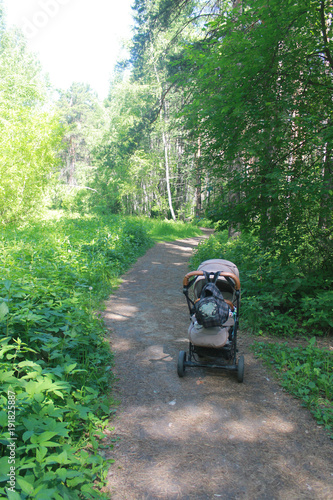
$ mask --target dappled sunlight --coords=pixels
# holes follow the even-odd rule
[[[190,248],[177,243],[158,244],[125,277],[118,294],[107,303],[106,318],[109,322],[115,356],[120,405],[116,421],[116,436],[119,441],[108,457],[116,459],[117,467],[111,467],[109,474],[112,495],[116,500],[147,498],[162,498],[170,500],[224,498],[250,499],[254,498],[295,498],[295,491],[306,493],[322,489],[328,476],[316,477],[321,465],[316,457],[307,459],[312,454],[303,420],[294,419],[295,412],[289,411],[289,403],[270,376],[263,374],[253,356],[247,351],[248,341],[245,335],[240,335],[239,350],[246,355],[245,379],[243,384],[238,383],[235,373],[203,368],[187,369],[186,376],[180,379],[177,374],[178,352],[188,348],[189,314],[182,293],[182,280],[188,269],[187,265]],[[280,492],[276,497],[271,492]]]
[[[103,317],[107,320],[120,321],[126,321],[131,318],[135,317],[139,310],[136,306],[126,305],[126,309],[122,308],[121,307],[121,312],[117,312],[117,308],[115,307],[114,306],[115,311],[111,311],[108,307],[105,312]]]
[[[258,498],[260,492],[265,499],[270,488],[278,487],[280,495],[275,498],[293,498],[294,487],[305,485],[310,493],[314,487],[321,488],[325,485],[323,478],[317,478],[315,472],[322,461],[320,457],[303,453],[300,447],[298,452],[288,453],[293,447],[293,436],[298,427],[274,412],[269,419],[263,419],[259,409],[257,417],[239,420],[232,418],[228,408],[220,408],[206,403],[198,404],[174,400],[163,403],[155,401],[152,393],[152,405],[132,405],[127,407],[126,413],[131,415],[131,421],[136,423],[135,428],[126,428],[122,438],[130,444],[131,460],[136,460],[141,473],[136,475],[136,493],[144,492],[154,498],[158,495],[167,499],[188,498],[235,498],[230,493],[239,487],[240,498]],[[271,448],[272,440],[276,440],[277,446]],[[248,457],[246,468],[243,464],[244,457]],[[261,458],[259,462],[256,458],[259,452]],[[217,453],[220,448],[225,453]],[[117,481],[114,475],[113,484]]]
[[[131,350],[134,348],[134,344],[132,340],[130,339],[124,339],[120,341],[117,341],[116,350],[117,353],[126,352]],[[112,338],[111,340],[111,346],[112,344]]]
[[[230,412],[227,406],[224,408],[210,405],[205,402],[201,405],[189,403],[184,403],[176,399],[160,404],[154,402],[154,393],[151,393],[151,406],[133,406],[126,408],[140,423],[141,431],[150,439],[166,440],[170,443],[190,440],[194,435],[196,439],[201,440],[206,437],[208,443],[213,439],[216,444],[228,440],[234,440],[235,442],[250,443],[270,441],[276,436],[291,435],[296,429],[296,425],[276,414],[272,414],[269,418],[263,419],[261,415],[238,419],[230,418]]]
[[[268,439],[272,439],[273,436],[279,433],[285,434],[292,433],[295,429],[295,425],[277,415],[263,421],[260,417],[256,419],[252,418],[247,418],[246,421],[230,421],[225,424],[224,431],[228,437],[228,439],[234,439],[246,441],[252,441]]]

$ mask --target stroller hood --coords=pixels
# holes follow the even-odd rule
[[[219,259],[211,259],[205,261],[201,263],[197,270],[205,271],[214,273],[219,271],[222,272],[230,272],[237,276],[239,279],[239,273],[238,269],[235,264],[227,260]],[[204,279],[203,277],[200,279]]]
[[[211,273],[222,272],[228,272],[233,274],[239,279],[239,273],[238,269],[235,264],[227,260],[219,259],[211,259],[205,261],[201,263],[197,270],[200,271],[206,271]],[[224,298],[234,302],[234,293],[231,287],[223,276],[220,276],[217,281],[216,284],[222,293]],[[195,282],[194,287],[194,295],[195,299],[199,298],[203,287],[205,284],[205,276],[198,276]]]

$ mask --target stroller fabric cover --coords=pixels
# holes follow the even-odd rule
[[[227,343],[228,339],[228,327],[215,327],[205,328],[197,323],[195,316],[193,316],[188,330],[189,338],[193,345],[204,347],[215,348],[221,348]]]
[[[229,328],[234,325],[234,320],[231,313],[226,319],[222,326],[215,326],[207,328],[199,324],[195,315],[191,316],[191,321],[188,332],[189,338],[193,345],[212,348],[220,348],[227,344],[229,335]],[[239,272],[235,264],[229,261],[221,259],[210,259],[200,264],[197,271],[205,271],[210,273],[223,272],[230,272],[239,278]],[[234,302],[234,295],[230,285],[228,283],[224,277],[219,277],[216,284],[221,291],[222,289],[223,298]],[[195,298],[199,299],[202,291],[206,284],[206,280],[204,276],[198,276],[198,277],[194,285],[194,294]]]

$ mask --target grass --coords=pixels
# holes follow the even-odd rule
[[[186,223],[179,221],[174,222],[167,220],[149,219],[149,224],[150,228],[148,232],[154,241],[171,241],[177,239],[182,239],[195,236],[198,236],[202,234],[202,231],[194,224]]]
[[[101,307],[101,302],[119,282],[119,277],[157,240],[163,239],[163,232],[169,240],[198,234],[197,228],[179,223],[174,224],[153,220],[131,217],[68,216],[63,213],[53,213],[52,217],[20,227],[4,227],[0,241],[0,384],[0,410],[0,496],[12,500],[33,498],[37,500],[51,499],[108,498],[101,491],[110,463],[97,452],[110,416],[113,411],[112,388],[112,353],[106,340],[107,333],[102,322],[95,312]]]

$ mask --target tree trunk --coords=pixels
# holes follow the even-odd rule
[[[333,190],[333,182],[332,178],[333,168],[333,148],[326,144],[325,147],[325,152],[323,168],[323,188],[322,190],[323,194],[321,200],[320,207],[320,211],[318,225],[319,229],[328,229],[329,223],[329,216],[331,212],[330,200],[331,196],[330,194]]]
[[[200,161],[201,155],[201,145],[200,136],[198,139],[198,148],[197,152],[195,165],[196,173],[196,179],[195,200],[195,216],[197,217],[201,217],[202,213],[202,204],[201,191],[202,187],[201,182]]]
[[[167,141],[165,133],[163,129],[162,136],[164,148],[165,160],[166,183],[167,187],[168,201],[169,207],[171,214],[173,220],[177,220],[173,209],[171,192],[170,183],[169,163],[168,154],[168,141]]]

